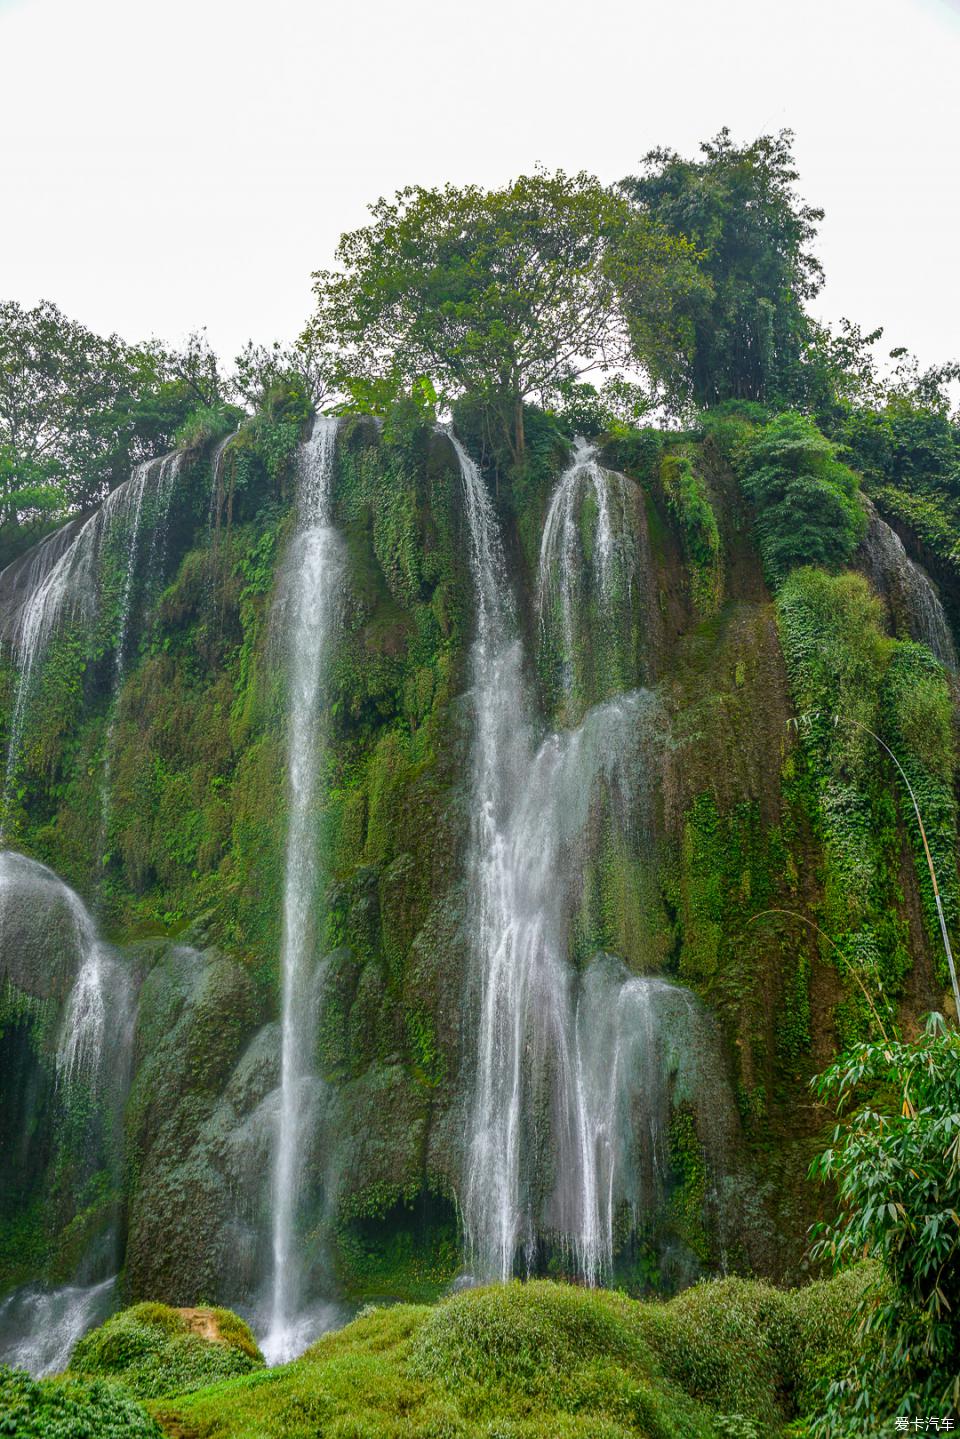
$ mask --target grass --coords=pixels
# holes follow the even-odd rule
[[[69,1375],[86,1377],[108,1377],[136,1399],[178,1395],[263,1368],[264,1360],[247,1325],[228,1310],[217,1309],[196,1311],[202,1329],[197,1333],[180,1311],[158,1303],[141,1303],[118,1313],[78,1341],[70,1358]]]
[[[862,1270],[798,1290],[782,1291],[754,1281],[731,1279],[698,1285],[668,1303],[634,1301],[621,1295],[540,1281],[465,1291],[434,1306],[404,1305],[368,1309],[342,1331],[326,1336],[296,1362],[147,1405],[166,1433],[179,1439],[566,1439],[710,1439],[719,1436],[803,1435],[803,1415],[816,1407],[818,1385],[844,1368],[853,1338],[852,1314],[870,1272]]]

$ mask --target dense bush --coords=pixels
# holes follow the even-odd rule
[[[857,497],[858,481],[854,473],[837,459],[837,447],[822,434],[810,418],[788,411],[751,435],[741,448],[738,466],[744,489],[756,506],[756,530],[765,571],[770,582],[778,584],[793,567],[808,563],[834,569],[849,559],[866,528],[866,518]]]
[[[152,1398],[187,1392],[226,1378],[236,1377],[263,1366],[263,1360],[248,1326],[229,1310],[215,1309],[208,1312],[219,1339],[205,1338],[193,1330],[180,1312],[161,1304],[141,1303],[119,1313],[80,1340],[71,1357],[68,1373],[89,1376],[109,1376],[138,1398]]]
[[[826,1412],[816,1429],[821,1435],[879,1434],[878,1415],[948,1414],[960,1406],[960,1034],[946,1029],[940,1016],[931,1016],[924,1034],[912,1043],[888,1039],[859,1046],[842,1056],[816,1081],[819,1096],[852,1113],[836,1128],[832,1144],[814,1164],[812,1174],[836,1186],[840,1203],[837,1218],[822,1227],[813,1254],[830,1259],[838,1270],[868,1255],[879,1261],[885,1283],[864,1293],[859,1306],[865,1343],[846,1372],[830,1385]]]
[[[0,1435],[26,1439],[161,1439],[161,1431],[153,1419],[129,1396],[102,1382],[89,1383],[33,1380],[25,1373],[0,1366]]]
[[[202,1433],[206,1439],[282,1439],[291,1433],[371,1439],[585,1439],[753,1439],[785,1433],[790,1419],[810,1412],[822,1376],[833,1378],[848,1366],[853,1333],[849,1321],[870,1273],[859,1271],[787,1293],[744,1279],[706,1283],[667,1303],[639,1303],[621,1295],[540,1281],[493,1286],[457,1294],[433,1308],[405,1305],[367,1309],[347,1328],[322,1339],[295,1364],[155,1407],[172,1432]]]

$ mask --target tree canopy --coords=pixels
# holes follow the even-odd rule
[[[884,1283],[865,1298],[861,1332],[868,1340],[850,1373],[831,1386],[818,1434],[874,1433],[878,1414],[947,1413],[960,1402],[960,1038],[937,1014],[929,1018],[925,1033],[911,1044],[894,1037],[863,1044],[838,1058],[816,1081],[818,1096],[845,1114],[829,1148],[813,1163],[812,1175],[837,1186],[837,1218],[820,1227],[814,1257],[827,1259],[838,1269],[870,1257],[879,1261]]]
[[[191,411],[223,399],[223,386],[216,357],[201,332],[190,337],[182,351],[169,350],[155,342],[131,346],[114,334],[103,338],[67,316],[48,300],[28,309],[14,301],[0,302],[0,523],[33,521],[93,504],[129,474],[132,463],[170,447],[176,432]]]
[[[737,146],[726,128],[701,146],[702,160],[687,160],[668,148],[647,153],[641,175],[624,178],[619,188],[647,218],[672,236],[682,236],[697,250],[704,282],[680,299],[674,325],[685,341],[670,354],[661,350],[655,375],[673,406],[715,404],[730,398],[789,404],[798,402],[803,384],[802,364],[813,333],[803,305],[818,293],[823,283],[822,267],[810,248],[823,212],[802,202],[796,193],[792,132],[763,135],[745,146]]]
[[[691,283],[693,250],[683,237],[663,235],[590,175],[536,172],[493,191],[474,186],[412,187],[371,206],[372,223],[342,237],[336,256],[340,268],[315,274],[317,309],[312,328],[338,347],[340,382],[346,392],[366,405],[387,401],[406,388],[426,385],[444,405],[466,393],[482,401],[492,423],[518,459],[524,448],[523,403],[533,397],[548,405],[583,374],[611,372],[629,360],[629,343],[618,294],[627,281],[639,297],[645,277],[657,299],[675,283]]]

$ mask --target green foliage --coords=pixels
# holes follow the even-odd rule
[[[881,606],[862,577],[849,572],[833,577],[818,569],[797,569],[784,584],[777,598],[777,619],[796,711],[814,823],[824,845],[825,868],[822,925],[837,945],[825,957],[839,963],[858,991],[865,985],[874,1003],[885,1003],[881,996],[898,992],[909,962],[896,906],[896,816],[882,751],[858,726],[877,727],[882,683],[894,645],[881,631]],[[839,1016],[841,1028],[862,1022],[861,997],[852,997]]]
[[[680,526],[691,575],[691,587],[694,605],[699,616],[705,618],[716,612],[723,598],[723,555],[719,528],[706,486],[688,455],[681,453],[668,453],[662,458],[660,476],[669,507]]]
[[[647,1337],[656,1349],[668,1377],[691,1396],[729,1418],[731,1427],[717,1426],[720,1434],[750,1433],[752,1424],[757,1434],[778,1433],[785,1418],[816,1413],[824,1381],[843,1371],[855,1351],[856,1333],[851,1321],[861,1297],[873,1281],[871,1267],[862,1265],[835,1279],[785,1291],[758,1282],[733,1279],[707,1281],[692,1287],[666,1305],[641,1307]]]
[[[956,812],[952,789],[955,758],[949,691],[942,668],[924,646],[890,640],[881,632],[881,607],[861,577],[850,573],[832,577],[812,568],[792,573],[777,597],[778,623],[796,708],[801,742],[808,761],[815,822],[823,835],[826,863],[823,926],[837,945],[830,952],[858,987],[866,985],[873,1003],[883,1005],[899,991],[908,965],[905,927],[897,912],[902,903],[897,872],[898,832],[893,800],[899,788],[901,819],[912,846],[928,935],[939,949],[939,928],[919,830],[901,775],[886,759],[871,730],[889,743],[913,786],[931,836],[931,845],[947,912],[954,923],[958,908],[955,850]]]
[[[163,1434],[154,1420],[127,1394],[111,1385],[101,1382],[87,1383],[52,1380],[35,1381],[24,1373],[0,1365],[0,1434],[23,1439],[159,1439]]]
[[[945,672],[925,646],[903,642],[896,646],[885,679],[881,701],[885,738],[899,760],[919,807],[940,889],[947,927],[954,930],[960,918],[956,855],[957,811],[954,783],[956,761],[951,693]],[[901,793],[901,808],[912,846],[925,921],[942,981],[948,983],[946,960],[943,954],[938,916],[921,834],[902,775],[898,769],[894,775]]]
[[[689,1104],[683,1104],[676,1109],[671,1117],[668,1138],[671,1166],[678,1178],[678,1185],[671,1197],[671,1205],[678,1232],[697,1257],[706,1264],[710,1258],[710,1247],[704,1224],[704,1211],[707,1193],[707,1170],[703,1147],[697,1134],[694,1116]]]
[[[912,530],[922,545],[927,546],[950,578],[960,577],[960,500],[946,493],[930,490],[911,492],[892,485],[886,485],[872,492],[878,506],[884,514]]]
[[[590,175],[536,172],[490,192],[477,186],[411,187],[371,206],[372,224],[342,237],[336,254],[341,269],[317,273],[314,331],[339,345],[341,382],[355,401],[381,409],[405,390],[428,381],[443,404],[466,392],[482,403],[516,461],[524,452],[523,401],[536,394],[546,405],[583,372],[607,366],[625,354],[623,329],[608,263],[612,235],[617,234],[618,265],[642,289],[642,278],[659,275],[687,253],[684,242],[653,234],[644,223],[631,222],[628,209]]]
[[[697,253],[703,282],[676,300],[673,326],[678,342],[662,350],[654,373],[673,409],[711,405],[732,398],[796,404],[804,389],[803,361],[812,333],[802,304],[817,294],[823,282],[822,268],[810,250],[822,212],[802,203],[796,193],[792,133],[785,130],[737,147],[726,129],[700,147],[704,159],[690,162],[671,150],[657,149],[646,155],[644,173],[624,180],[620,188],[650,220],[670,235],[687,239]]]
[[[960,497],[960,444],[955,423],[951,422],[942,405],[932,405],[915,395],[892,394],[881,408],[857,407],[846,416],[842,431],[843,441],[871,489],[891,485],[908,495],[927,494]]]
[[[786,412],[749,437],[740,452],[738,468],[744,489],[756,507],[756,530],[767,580],[777,585],[796,565],[815,564],[834,569],[849,559],[866,528],[866,518],[857,496],[858,478],[837,459],[837,447],[820,433],[813,421],[796,413]]]
[[[379,1186],[361,1197],[350,1196],[338,1221],[335,1238],[336,1271],[342,1294],[352,1300],[374,1299],[388,1297],[417,1302],[436,1300],[449,1288],[461,1267],[462,1241],[452,1204],[437,1194],[425,1194],[414,1184],[406,1195],[390,1186]]]
[[[221,438],[236,428],[243,413],[234,407],[221,402],[211,405],[203,405],[193,409],[176,431],[173,441],[178,449],[195,451]]]
[[[879,1262],[884,1283],[870,1288],[860,1301],[861,1333],[867,1339],[846,1372],[830,1386],[817,1434],[887,1434],[894,1426],[877,1427],[878,1416],[955,1413],[960,1400],[960,1035],[946,1029],[940,1016],[930,1016],[925,1033],[911,1043],[892,1038],[859,1046],[841,1055],[815,1082],[819,1099],[833,1103],[844,1117],[834,1132],[832,1144],[813,1165],[811,1175],[836,1186],[839,1208],[836,1218],[820,1226],[813,1256],[828,1258],[838,1271],[868,1256]]]
[[[364,1309],[352,1325],[322,1339],[297,1363],[153,1407],[168,1429],[204,1439],[304,1439],[315,1433],[371,1439],[507,1439],[716,1439],[720,1436],[781,1434],[788,1419],[811,1412],[821,1375],[835,1375],[851,1358],[850,1317],[866,1278],[858,1272],[786,1294],[752,1281],[732,1280],[699,1286],[667,1304],[634,1302],[620,1295],[539,1281],[462,1292],[429,1309],[407,1305]]]
[[[70,1359],[68,1374],[86,1377],[109,1377],[134,1397],[144,1399],[184,1393],[261,1368],[264,1362],[247,1325],[227,1310],[193,1311],[217,1338],[202,1337],[181,1312],[161,1304],[141,1303],[118,1313],[82,1338],[76,1345]]]
[[[86,508],[127,477],[134,462],[170,448],[173,435],[193,409],[214,406],[224,398],[216,360],[202,335],[191,336],[182,352],[164,350],[155,343],[132,347],[115,335],[100,337],[66,316],[48,300],[30,309],[8,300],[0,308],[0,523],[32,517],[51,509]]]

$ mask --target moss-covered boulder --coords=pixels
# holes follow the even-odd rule
[[[74,1348],[67,1374],[74,1376],[109,1378],[134,1397],[145,1399],[184,1393],[264,1367],[264,1361],[249,1327],[232,1311],[216,1308],[175,1309],[158,1303],[141,1303],[118,1313],[80,1340]]]
[[[493,1286],[455,1294],[434,1307],[403,1305],[367,1309],[347,1328],[324,1337],[294,1364],[151,1407],[170,1434],[211,1439],[288,1439],[293,1434],[380,1439],[609,1439],[768,1439],[804,1431],[794,1426],[816,1411],[819,1385],[839,1376],[850,1359],[856,1305],[871,1272],[864,1270],[791,1292],[748,1280],[705,1283],[666,1305],[541,1281]]]

